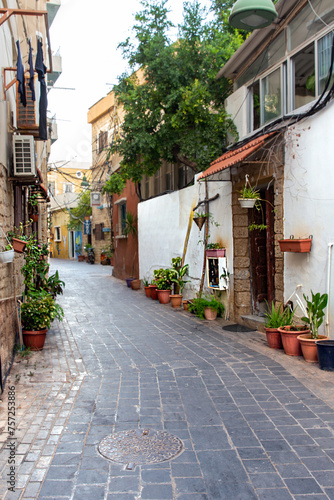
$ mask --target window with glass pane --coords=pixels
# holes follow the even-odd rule
[[[315,97],[315,72],[314,49],[314,44],[311,44],[300,51],[297,55],[292,58],[292,67],[294,78],[293,101],[293,109],[297,109],[306,104],[313,101]]]
[[[124,235],[126,234],[126,202],[125,202],[121,204],[119,208],[120,210],[120,220],[121,234]]]
[[[329,33],[318,41],[318,92],[320,95],[323,91],[328,80],[330,67],[332,46],[333,40],[333,33]],[[332,73],[331,83],[332,85],[334,77]]]
[[[250,132],[260,127],[260,85],[258,80],[250,88],[250,103],[249,124],[248,131]]]
[[[262,125],[282,115],[282,109],[281,86],[281,68],[279,68],[262,80],[261,91],[261,123]]]
[[[324,27],[326,22],[328,24],[334,20],[334,5],[333,0],[312,0],[312,4],[313,10],[308,3],[302,10],[291,22],[288,27],[288,50],[291,51],[295,49],[300,45],[306,42],[308,39],[317,34],[318,31]]]

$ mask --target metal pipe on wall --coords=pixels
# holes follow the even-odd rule
[[[325,329],[326,335],[330,337],[330,333],[329,329],[330,323],[329,319],[330,307],[330,295],[331,275],[331,267],[332,249],[334,245],[334,242],[330,242],[329,244],[328,242],[328,259],[327,280],[327,286],[328,302],[327,307],[326,318]]]

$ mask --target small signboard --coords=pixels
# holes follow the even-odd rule
[[[98,207],[101,205],[101,193],[99,192],[91,192],[91,207],[95,206]]]
[[[84,221],[84,234],[87,235],[91,235],[91,221],[86,219]]]

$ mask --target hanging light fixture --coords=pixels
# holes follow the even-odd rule
[[[248,30],[263,28],[271,24],[277,17],[277,13],[271,0],[237,0],[232,9],[229,19],[229,24],[235,28],[240,29]]]
[[[81,187],[83,188],[87,188],[90,185],[88,181],[87,180],[86,176],[84,174],[83,179],[81,183]]]

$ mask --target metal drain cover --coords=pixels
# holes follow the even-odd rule
[[[183,444],[181,440],[175,436],[164,431],[148,430],[138,430],[133,430],[121,431],[108,436],[101,440],[98,446],[98,451],[103,457],[118,463],[127,464],[130,470],[135,465],[142,465],[162,462],[176,457],[183,450]]]

